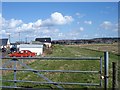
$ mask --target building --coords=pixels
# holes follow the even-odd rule
[[[6,38],[4,39],[0,39],[0,48],[9,48],[10,46],[10,41]]]
[[[17,48],[17,43],[10,43],[10,48]]]
[[[35,41],[38,41],[42,43],[47,47],[50,48],[51,46],[51,38],[36,38]]]
[[[17,50],[20,46],[20,43],[15,42],[17,43],[12,43],[10,44],[10,48],[17,48]]]
[[[37,53],[37,55],[39,55],[43,54],[43,45],[41,44],[42,45],[32,44],[20,44],[19,49],[19,51],[24,50],[29,50],[29,51]]]

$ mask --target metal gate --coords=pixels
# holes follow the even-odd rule
[[[21,82],[29,83],[40,84],[52,84],[56,86],[57,88],[64,89],[61,85],[76,85],[91,86],[97,86],[102,87],[103,84],[102,83],[104,78],[104,88],[107,89],[108,87],[108,65],[109,61],[108,63],[109,59],[108,52],[104,52],[104,60],[103,62],[101,55],[100,57],[80,57],[82,58],[76,57],[71,58],[73,57],[17,57],[19,58],[14,57],[10,57],[2,58],[3,59],[10,59],[10,60],[4,63],[0,69],[1,70],[13,71],[14,75],[13,73],[14,77],[13,80],[3,80],[1,79],[2,82],[14,82],[14,86],[1,86],[1,88],[24,88],[22,87],[18,87],[16,84],[16,83]],[[20,59],[29,60],[27,59],[31,60],[35,59],[33,60],[86,60],[84,61],[89,60],[87,61],[91,60],[96,61],[96,60],[100,62],[100,67],[98,71],[84,71],[78,70],[80,71],[76,70],[36,70],[29,67],[29,66],[22,62],[21,61]],[[100,77],[99,80],[100,78],[100,82],[98,83],[84,83],[68,82],[54,82],[42,74],[40,73],[42,72],[59,72],[63,73],[61,72],[68,73],[98,73]],[[17,72],[19,72],[20,71],[26,71],[35,73],[37,75],[47,81],[47,82],[31,81],[21,80],[17,80]],[[16,64],[17,66],[17,62],[18,63],[26,68],[27,69],[17,69]],[[11,63],[12,62],[14,63],[13,68],[7,68],[5,67]],[[103,69],[102,71],[103,65],[102,65],[103,63],[104,62],[104,71],[104,75],[102,75]]]

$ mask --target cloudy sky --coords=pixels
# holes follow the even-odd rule
[[[35,40],[36,37],[51,37],[53,41],[54,40],[63,39],[87,39],[91,38],[108,37],[117,37],[118,35],[118,3],[116,2],[75,2],[77,3],[71,2],[48,2],[50,3],[44,2],[15,2],[3,2],[2,5],[2,13],[0,13],[0,24],[2,28],[0,34],[3,38],[10,36],[11,41],[14,42],[19,40],[25,41],[26,37],[28,41]],[[20,33],[20,38],[19,36]]]

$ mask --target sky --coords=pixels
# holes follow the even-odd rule
[[[2,13],[0,13],[0,24],[2,28],[0,35],[2,35],[2,38],[6,38],[6,37],[10,36],[10,41],[13,42],[20,40],[24,42],[27,38],[28,41],[35,40],[35,38],[50,37],[54,40],[71,39],[89,39],[93,38],[110,37],[118,37],[118,3],[116,2],[15,2],[2,2]]]

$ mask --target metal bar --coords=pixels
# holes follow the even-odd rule
[[[45,60],[100,60],[100,57],[80,57],[82,58],[74,57],[6,57],[1,59],[22,59],[26,60],[24,59],[30,59],[28,60],[32,59]]]
[[[109,65],[108,67],[109,63],[109,57],[108,52],[104,52],[104,65],[105,63],[104,68],[104,89],[107,90],[108,86],[108,69]]]
[[[99,73],[99,71],[79,71],[75,70],[77,71],[73,70],[41,70],[27,69],[16,69],[16,71],[25,71],[38,72],[57,72],[70,73]],[[8,70],[13,71],[15,69],[9,68],[0,68],[0,70]]]
[[[63,85],[61,84],[68,85],[77,85],[90,86],[100,86],[100,84],[98,83],[80,83],[66,82],[45,82],[31,81],[19,80],[15,80],[17,82],[31,83],[40,84],[59,84]],[[7,80],[3,80],[3,82],[14,82],[14,80]]]
[[[100,57],[100,87],[102,87],[102,80],[101,75],[102,77],[102,57]]]
[[[10,60],[6,62],[1,66],[4,67],[11,63],[11,60]]]
[[[38,72],[33,72],[44,79],[49,82],[51,82],[53,81],[49,79],[43,75]],[[29,69],[34,70],[30,68],[30,67],[23,63],[19,61],[17,62],[19,63],[25,67]],[[54,85],[63,90],[64,90],[63,87],[60,86],[56,84],[54,84]]]
[[[0,88],[8,88],[4,90],[7,90],[9,87],[9,89],[18,88],[22,88],[24,87],[20,87],[8,86],[0,86]]]
[[[18,87],[10,86],[0,86],[0,88],[2,88],[4,90],[4,89],[7,90],[11,89],[9,90],[15,90],[13,89],[18,90],[42,90],[41,88],[37,88],[25,87],[20,87],[16,86]],[[44,89],[43,90],[47,90],[45,89],[50,90],[46,88]]]
[[[17,70],[16,66],[16,62],[17,64],[16,60],[12,61],[14,62],[14,87],[16,87],[16,75],[17,77],[16,73],[17,75],[16,68]]]

